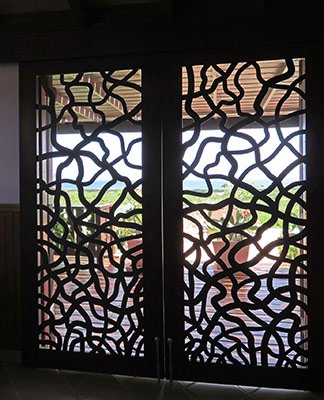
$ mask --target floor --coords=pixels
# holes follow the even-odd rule
[[[294,363],[296,353],[289,343],[289,339],[297,342],[301,341],[301,334],[292,326],[292,322],[300,318],[300,327],[305,325],[300,306],[296,304],[291,313],[291,318],[281,312],[289,307],[290,297],[295,298],[297,287],[289,286],[289,265],[285,262],[276,268],[276,278],[267,278],[274,262],[268,259],[262,259],[258,264],[250,268],[260,279],[252,281],[244,272],[236,272],[235,277],[239,285],[233,285],[233,277],[225,277],[214,280],[215,272],[223,271],[213,263],[202,271],[202,265],[192,270],[184,268],[184,278],[187,291],[192,297],[191,301],[185,300],[185,328],[188,333],[185,340],[189,342],[204,339],[208,345],[211,337],[218,337],[219,345],[224,348],[234,348],[233,352],[228,352],[228,358],[237,357],[241,362],[241,355],[235,351],[233,338],[237,336],[242,344],[251,350],[251,355],[243,350],[244,356],[248,361],[252,357],[251,334],[254,338],[253,348],[261,349],[261,342],[271,345],[272,353],[267,354],[267,365],[274,365],[279,361],[275,354],[280,354],[277,340],[273,336],[266,338],[267,332],[263,328],[264,321],[270,326],[277,317],[276,325],[291,333],[290,337],[281,330],[280,335],[287,356],[283,363]],[[116,274],[117,268],[107,263],[103,269],[89,267],[88,261],[86,258],[80,260],[85,268],[73,273],[66,273],[64,268],[55,277],[61,284],[58,291],[56,284],[52,279],[53,293],[57,293],[44,311],[43,317],[47,324],[43,331],[50,331],[54,313],[56,321],[61,321],[55,327],[56,334],[60,334],[62,339],[77,352],[80,348],[79,339],[76,330],[86,337],[88,328],[83,325],[84,316],[79,314],[81,309],[91,320],[92,326],[104,334],[106,327],[105,315],[108,314],[110,319],[117,322],[123,314],[126,301],[129,308],[134,307],[132,312],[123,321],[120,327],[116,325],[114,331],[110,330],[109,336],[105,334],[105,344],[114,349],[116,340],[122,339],[124,329],[128,332],[128,337],[134,339],[133,351],[143,353],[142,336],[137,333],[139,325],[137,315],[144,312],[143,305],[139,307],[143,300],[143,291],[134,290],[141,278],[130,269],[127,276]],[[217,300],[218,305],[227,308],[227,318],[213,322],[211,330],[204,328],[210,325],[212,317],[215,313],[214,299],[219,295],[220,286],[227,294],[224,298]],[[258,365],[261,365],[261,350],[255,352]],[[91,338],[84,343],[87,351],[91,351]],[[223,324],[227,327],[221,335],[218,327]],[[68,260],[72,265],[78,262],[70,255]],[[285,298],[279,294],[291,291],[291,295]],[[211,356],[203,350],[200,354],[204,357]],[[48,341],[43,348],[51,348]],[[202,338],[201,331],[209,333]],[[299,356],[298,361],[307,363],[307,360],[302,361]],[[134,323],[132,328],[129,318]],[[298,282],[297,271],[295,281]],[[43,274],[48,274],[47,268]],[[242,333],[242,326],[246,327]],[[109,302],[108,308],[105,299]],[[257,293],[252,292],[257,288]],[[195,328],[199,325],[202,329]],[[278,317],[282,313],[283,318]]]
[[[20,362],[20,353],[18,352],[0,350],[0,400],[138,400],[226,400],[324,400],[324,392],[317,393],[306,391],[301,391],[252,387],[236,386],[175,381],[171,384],[167,381],[158,382],[153,379],[79,372],[53,369],[29,368],[22,368]]]

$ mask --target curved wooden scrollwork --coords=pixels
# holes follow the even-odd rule
[[[305,154],[305,131],[303,123],[305,116],[304,76],[301,66],[302,60],[285,59],[277,61],[278,69],[274,70],[270,61],[187,67],[183,69],[183,103],[184,111],[183,144],[183,182],[185,301],[185,351],[189,360],[205,363],[292,367],[307,367],[307,344],[306,289],[307,272]]]
[[[129,356],[143,356],[143,300],[142,237],[142,163],[137,154],[141,154],[142,139],[141,134],[141,70],[117,71],[106,71],[56,75],[39,78],[38,113],[37,186],[38,202],[39,308],[40,312],[39,333],[39,348]]]

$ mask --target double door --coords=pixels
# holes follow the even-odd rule
[[[21,76],[22,110],[21,132],[22,238],[24,296],[24,364],[165,378],[255,385],[306,386],[309,372],[307,294],[306,177],[307,167],[306,143],[305,60],[298,58],[229,62],[219,62],[183,63],[165,58],[131,61],[97,60],[94,67],[83,62],[41,64],[23,67]]]

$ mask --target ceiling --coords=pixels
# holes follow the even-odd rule
[[[24,32],[30,33],[37,32],[48,32],[64,30],[88,29],[98,24],[106,23],[116,19],[148,18],[153,19],[170,13],[173,8],[172,0],[1,0],[0,5],[0,31],[9,33]],[[179,4],[183,1],[184,0],[179,0]]]
[[[215,30],[222,21],[224,15],[234,17],[238,15],[248,17],[258,15],[262,20],[270,14],[277,20],[283,13],[292,16],[294,12],[303,18],[309,10],[316,14],[324,8],[323,2],[316,0],[229,0],[225,2],[210,0],[87,0],[0,0],[0,32],[7,32],[11,33],[20,32],[47,32],[59,30],[87,29],[102,23],[110,24],[113,20],[125,21],[158,20],[156,19],[179,20],[189,17],[196,22],[202,18],[212,18],[215,24]],[[229,29],[232,29],[230,18],[228,22]]]
[[[56,115],[60,115],[61,109],[65,110],[60,119],[61,123],[72,122],[72,117],[68,110],[72,109],[77,115],[79,122],[102,122],[102,112],[107,121],[112,121],[132,110],[141,102],[141,70],[119,70],[108,72],[105,81],[99,72],[89,72],[78,74],[53,75],[51,79],[56,95]],[[201,65],[193,66],[193,78],[195,95],[190,103],[190,108],[202,118],[207,117],[213,112],[212,107],[221,103],[221,112],[226,113],[228,118],[238,117],[237,102],[232,101],[239,97],[240,112],[252,115],[256,114],[255,100],[263,87],[258,78],[256,68],[252,65],[244,69],[245,63],[238,63],[226,79],[222,79],[221,73],[230,71],[230,64],[218,64],[216,69],[210,65],[205,72]],[[274,117],[276,109],[280,115],[286,115],[295,111],[299,110],[301,98],[293,89],[289,96],[285,99],[289,85],[300,76],[302,59],[294,59],[295,71],[291,77],[281,81],[276,85],[271,85],[267,90],[261,101],[264,116]],[[285,59],[258,61],[259,74],[265,82],[274,77],[279,76],[287,71]],[[182,77],[182,93],[185,97],[188,92],[188,74],[186,68],[183,68]],[[189,119],[183,102],[183,119]],[[141,114],[139,110],[134,117],[135,121],[141,119]],[[217,119],[221,116],[216,112],[212,117]],[[218,85],[214,85],[218,80]],[[299,83],[295,86],[300,87]]]
[[[271,48],[274,43],[300,48],[300,44],[312,45],[323,41],[322,24],[324,16],[324,2],[317,0],[231,0],[225,1],[205,0],[0,0],[0,62],[22,62],[79,58],[116,55],[145,54],[172,52],[201,51],[212,49],[233,48],[240,49],[254,46]]]
[[[158,2],[158,0],[93,0],[81,1],[59,0],[3,0],[0,4],[0,14],[5,15],[25,14],[42,13],[61,11],[71,11],[76,7],[77,3],[79,7],[98,8],[105,8],[113,6],[120,6],[151,3]]]

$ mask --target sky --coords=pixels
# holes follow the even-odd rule
[[[268,140],[263,145],[262,142],[265,138],[265,132],[261,129],[245,129],[238,131],[246,134],[246,138],[232,136],[228,141],[227,150],[232,152],[233,156],[239,165],[234,177],[239,178],[245,170],[256,162],[256,157],[251,143],[248,139],[252,140],[256,146],[259,144],[260,158],[267,170],[275,176],[279,176],[281,172],[293,162],[298,157],[285,145],[274,158],[270,159],[275,149],[277,149],[281,142],[275,129],[270,129],[270,135]],[[195,172],[203,173],[205,166],[215,161],[216,156],[221,152],[221,142],[224,138],[224,133],[219,130],[213,132],[213,138],[219,140],[219,143],[211,142],[203,147],[203,152],[198,163],[195,168]],[[211,131],[201,131],[199,138],[184,154],[184,161],[191,164],[195,158],[197,152],[203,141],[211,137]],[[223,154],[220,158],[216,166],[208,170],[209,174],[218,174],[227,175],[232,167],[232,163]],[[269,180],[256,164],[253,169],[244,177],[244,181],[251,182]],[[286,180],[289,181],[298,179],[300,170],[297,166],[292,172],[287,175]],[[299,136],[295,136],[288,141],[294,149],[299,149]],[[283,136],[286,137],[297,129],[292,128],[283,128]],[[186,143],[192,136],[194,132],[185,132],[183,136],[183,142]],[[189,181],[199,180],[199,177],[192,175],[187,176]],[[246,154],[234,154],[240,150],[244,150]]]
[[[133,142],[127,157],[128,162],[132,163],[137,169],[128,166],[121,157],[122,153],[122,143],[117,136],[107,133],[102,133],[98,136],[106,150],[104,150],[98,141],[93,141],[81,149],[93,153],[98,163],[106,157],[108,162],[114,163],[114,167],[118,173],[129,178],[133,182],[141,178],[142,146],[140,142]],[[210,163],[214,162],[221,149],[221,141],[224,137],[224,133],[219,130],[202,130],[197,141],[184,152],[184,162],[190,165],[194,160],[198,150],[206,139],[213,138],[215,142],[209,142],[204,147],[199,162],[195,167],[196,173],[203,173],[204,168]],[[264,131],[260,129],[245,129],[239,131],[248,135],[244,138],[231,136],[226,149],[234,153],[238,150],[244,150],[246,154],[232,154],[239,165],[235,175],[238,178],[250,166],[255,163],[255,154],[248,138],[252,139],[256,145],[260,144],[265,137]],[[265,167],[277,177],[297,157],[286,145],[274,159],[265,163]],[[280,144],[280,140],[274,128],[270,130],[270,139],[260,147],[260,161],[265,161]],[[59,144],[71,150],[83,140],[79,134],[58,134],[57,139]],[[100,168],[89,156],[82,156],[84,171],[83,182],[88,181]],[[232,164],[222,154],[217,165],[209,169],[209,174],[228,174]],[[62,177],[75,180],[78,174],[78,167],[76,161],[73,161],[63,169]],[[255,166],[243,180],[247,182],[262,181],[268,178]],[[140,139],[142,133],[134,132],[126,132],[123,136],[125,150],[132,141]],[[300,167],[296,167],[285,179],[290,180],[298,180]],[[105,170],[97,178],[97,182],[111,179],[109,172]],[[53,171],[55,171],[58,165],[66,160],[66,157],[56,157],[53,162]],[[193,131],[183,132],[183,141],[184,145],[192,137]],[[201,178],[191,174],[186,178],[185,182],[200,182]],[[295,136],[289,142],[295,149],[299,149],[299,137]],[[296,128],[283,128],[283,136],[285,137],[296,130]]]

